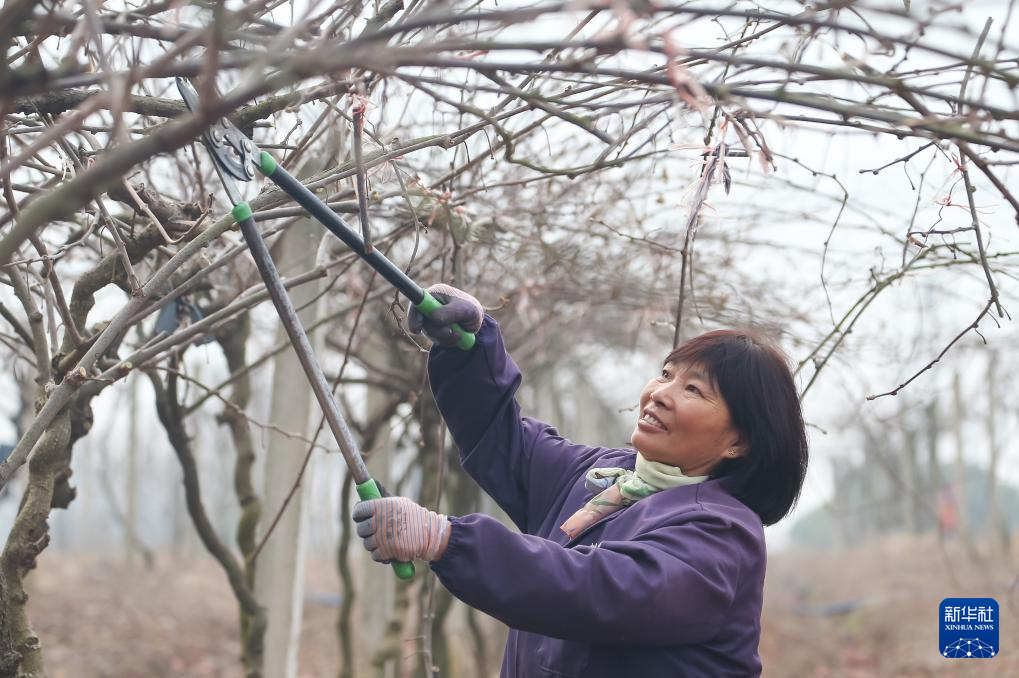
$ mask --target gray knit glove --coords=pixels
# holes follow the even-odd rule
[[[432,561],[441,557],[447,545],[450,524],[446,516],[429,510],[405,497],[388,497],[358,502],[354,507],[352,514],[358,536],[362,537],[364,545],[376,562],[388,563],[392,561],[408,562],[416,559]]]
[[[469,294],[449,285],[437,284],[428,288],[428,292],[444,305],[440,308],[436,309],[430,317],[426,317],[412,305],[408,308],[407,317],[409,330],[413,333],[423,333],[434,343],[444,347],[456,346],[459,338],[452,325],[457,322],[464,331],[474,334],[479,330],[484,318],[484,309],[478,300]]]

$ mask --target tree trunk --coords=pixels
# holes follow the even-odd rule
[[[957,506],[957,514],[960,534],[970,535],[968,521],[968,506],[964,439],[963,432],[964,408],[960,380],[960,375],[957,370],[953,376],[953,434],[955,446],[955,476],[954,489]]]
[[[441,502],[448,470],[443,448],[444,426],[434,398],[429,390],[425,390],[418,401],[418,424],[420,432],[419,462],[422,473],[422,485],[418,500],[420,504],[430,509],[441,512]],[[419,601],[422,613],[420,618],[422,645],[422,662],[416,662],[415,675],[427,678],[449,675],[448,652],[443,623],[451,605],[447,591],[438,585],[434,574],[428,571],[425,576],[425,584],[421,587]]]
[[[245,585],[254,590],[256,566],[253,556],[257,545],[257,529],[261,515],[262,505],[255,491],[252,477],[256,456],[246,413],[251,397],[251,373],[247,366],[246,346],[250,328],[249,315],[244,315],[237,321],[224,326],[216,337],[224,353],[230,373],[238,375],[233,382],[230,401],[219,416],[219,421],[229,427],[235,451],[234,489],[240,512],[236,529],[236,540],[242,555]],[[242,662],[250,672],[262,671],[265,627],[264,615],[251,615],[241,606],[240,621]]]
[[[229,547],[221,541],[214,528],[202,501],[198,468],[184,423],[184,415],[178,398],[176,373],[172,371],[168,374],[166,388],[154,373],[149,374],[156,396],[157,413],[181,465],[187,508],[198,536],[207,550],[216,560],[223,569],[233,592],[242,610],[242,619],[246,617],[253,620],[252,625],[258,629],[257,634],[252,632],[252,637],[261,638],[266,622],[266,613],[257,600],[246,579],[243,565],[237,561]],[[262,678],[261,665],[262,646],[252,648],[244,647],[245,671],[247,678]]]
[[[28,464],[28,483],[23,502],[0,557],[0,622],[0,677],[45,678],[40,641],[29,622],[26,609],[28,597],[24,584],[24,577],[36,566],[36,558],[49,542],[48,519],[57,472],[69,464],[70,450],[70,413],[66,408],[52,423],[40,439]]]
[[[922,511],[922,490],[918,465],[918,444],[916,431],[907,427],[904,431],[904,441],[905,475],[903,479],[905,488],[907,509],[906,514],[906,526],[908,533],[914,535],[919,534],[921,529]]]
[[[401,675],[401,664],[404,653],[404,623],[410,603],[412,586],[401,585],[394,587],[392,608],[387,619],[381,641],[377,647],[371,659],[372,672],[368,673],[358,672],[357,676],[368,675],[378,678],[394,678]],[[384,568],[391,579],[395,579],[390,568]],[[384,569],[378,566],[378,570]]]
[[[360,589],[356,586],[351,560],[356,561],[366,573],[373,576],[365,580],[376,582],[378,587],[392,586],[392,576],[388,568],[377,567],[371,562],[354,532],[354,524],[350,516],[354,485],[349,474],[344,477],[340,501],[340,534],[337,552],[337,566],[341,584],[341,609],[336,623],[341,652],[339,674],[340,678],[358,678],[358,661],[366,661],[367,652],[363,647],[367,640],[382,637],[385,620],[385,602],[374,598],[365,583]],[[362,452],[369,461],[376,456],[375,450],[387,450],[389,445],[390,420],[403,397],[385,399],[377,389],[369,389],[367,397],[367,413],[362,440]],[[360,624],[353,624],[353,613],[359,593],[369,602],[362,606]],[[384,484],[389,480],[372,472],[372,477]],[[377,620],[377,629],[368,625],[367,619]],[[361,649],[360,657],[355,648]]]
[[[999,505],[998,488],[998,469],[1001,453],[997,432],[997,415],[1000,405],[997,394],[997,375],[999,367],[999,355],[995,349],[991,349],[988,360],[986,385],[988,402],[986,424],[989,449],[989,463],[987,477],[987,496],[992,549],[998,548],[1007,562],[1011,563],[1011,553],[1009,529]]]
[[[940,533],[939,512],[939,505],[941,501],[941,492],[942,484],[939,454],[939,439],[940,427],[938,413],[938,402],[936,397],[925,407],[925,426],[927,437],[928,467],[926,476],[929,490],[924,494],[928,499],[928,509],[925,514],[934,517],[930,522],[934,529]]]
[[[129,399],[128,446],[126,451],[127,457],[127,471],[125,481],[124,544],[126,560],[129,566],[133,567],[137,564],[141,551],[137,530],[137,495],[138,473],[138,456],[143,446],[143,442],[140,438],[138,430],[139,414],[138,402],[139,396],[138,380],[142,378],[140,374],[135,374],[130,377],[126,395]]]

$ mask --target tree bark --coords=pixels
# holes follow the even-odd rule
[[[21,678],[45,678],[45,673],[40,641],[29,622],[26,609],[28,597],[24,584],[25,576],[35,567],[37,555],[49,544],[48,517],[52,502],[56,473],[70,461],[70,413],[66,410],[57,416],[41,438],[29,463],[28,485],[25,496],[0,558],[0,607],[4,612],[0,619],[0,675]]]
[[[252,638],[261,638],[266,622],[266,615],[246,581],[244,570],[226,545],[219,539],[202,503],[197,466],[184,425],[181,407],[177,397],[177,377],[172,371],[168,376],[165,389],[156,375],[149,375],[156,393],[157,412],[181,464],[187,509],[197,533],[203,544],[224,570],[232,590],[244,613],[252,619],[253,628],[250,633]],[[262,675],[261,664],[262,648],[261,644],[249,649],[251,663],[245,667],[247,678],[258,678]]]
[[[217,333],[216,338],[224,353],[230,373],[239,375],[234,381],[229,402],[219,416],[219,421],[228,427],[234,443],[235,454],[234,477],[234,489],[240,512],[236,529],[236,540],[242,556],[245,586],[254,591],[256,566],[253,556],[257,545],[256,532],[262,509],[261,501],[255,491],[252,476],[256,456],[246,413],[251,397],[251,382],[250,371],[246,370],[246,345],[250,329],[249,315],[245,314],[235,321],[227,324]],[[263,615],[252,614],[242,606],[239,611],[242,661],[249,675],[255,675],[262,670],[262,655],[266,621]]]

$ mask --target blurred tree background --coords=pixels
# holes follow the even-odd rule
[[[768,533],[773,548],[761,653],[771,675],[930,675],[940,666],[932,641],[936,601],[950,595],[993,595],[1016,619],[1016,391],[1016,335],[1009,313],[1019,266],[1019,202],[1010,190],[1019,158],[1015,2],[623,2],[170,2],[6,2],[0,12],[2,139],[0,143],[0,297],[1,415],[0,675],[496,676],[503,628],[451,599],[423,567],[410,586],[370,563],[351,532],[352,486],[232,220],[225,194],[198,136],[225,115],[352,224],[363,222],[375,246],[422,284],[446,281],[474,293],[497,320],[526,377],[520,396],[526,412],[554,423],[570,438],[609,445],[627,445],[638,388],[675,343],[718,326],[755,326],[776,337],[795,366],[811,433],[812,465],[800,512]],[[374,475],[394,491],[450,514],[497,510],[464,475],[428,389],[423,341],[405,332],[403,301],[273,185],[254,181],[245,193]],[[174,76],[193,79],[203,106],[190,114],[176,92]],[[1006,646],[995,661],[997,674],[1018,656]]]

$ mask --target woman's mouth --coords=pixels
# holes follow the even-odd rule
[[[649,411],[645,410],[642,415],[638,420],[638,426],[643,428],[656,430],[659,431],[665,431],[667,430],[663,423],[652,413]]]

